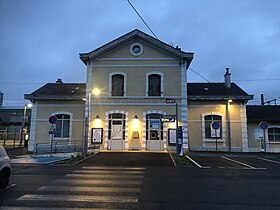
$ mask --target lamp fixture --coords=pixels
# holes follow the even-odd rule
[[[99,115],[96,115],[96,119],[100,119]]]
[[[138,116],[136,115],[135,114],[134,119],[138,119]]]

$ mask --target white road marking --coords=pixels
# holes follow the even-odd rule
[[[257,168],[242,162],[235,160],[234,160],[230,158],[224,157],[226,156],[221,156],[221,158],[225,159],[232,162],[242,165],[250,169],[255,169],[253,170],[262,169],[267,169],[265,168]]]
[[[104,193],[122,192],[135,193],[139,193],[141,192],[141,188],[137,187],[126,187],[128,186],[122,187],[98,187],[94,186],[90,187],[86,186],[58,186],[54,185],[52,186],[44,186],[39,188],[38,190],[40,191],[44,191],[63,192],[84,192],[99,193],[103,192]]]
[[[265,161],[266,161],[275,163],[280,164],[280,162],[278,161],[268,159],[264,158],[257,158]]]
[[[116,175],[100,174],[102,175],[98,174],[67,174],[66,177],[85,178],[83,179],[89,178],[93,178],[93,179],[97,178],[108,179],[121,179],[125,177],[125,179],[143,179],[144,177],[145,176],[137,175]]]
[[[75,185],[95,185],[100,186],[100,185],[104,186],[108,186],[125,185],[141,185],[142,183],[142,181],[138,181],[124,180],[126,179],[115,181],[117,180],[109,180],[97,179],[93,180],[75,179],[58,179],[54,181],[54,183],[59,184],[66,185],[64,184]]]
[[[110,203],[114,202],[123,203],[134,203],[138,202],[138,198],[125,196],[97,196],[89,195],[91,196],[83,195],[51,195],[33,194],[27,194],[23,196],[22,196],[16,200],[34,200],[39,201],[37,200],[44,201],[64,201],[83,202],[103,202]]]
[[[128,175],[133,174],[143,174],[146,172],[144,171],[126,171],[128,170],[124,171],[120,171],[116,170],[111,171],[99,170],[89,170],[86,169],[82,170],[76,170],[71,173],[84,174],[120,174],[124,175],[124,176],[128,174]]]
[[[186,156],[187,158],[198,167],[201,168],[206,168],[204,169],[209,168],[211,167],[207,166],[202,166],[191,158],[187,155]]]
[[[104,170],[108,171],[117,170],[123,171],[128,170],[134,170],[138,171],[136,170],[142,171],[140,170],[144,170],[147,168],[137,167],[109,167],[111,168],[106,167],[92,166],[85,166],[83,167],[82,168],[82,169],[95,170]]]

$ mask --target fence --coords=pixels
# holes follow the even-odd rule
[[[40,143],[34,144],[34,153],[37,154],[48,154],[63,153],[78,152],[82,152],[83,150],[83,140],[78,140],[66,141],[62,140],[60,141],[53,141],[53,143]]]
[[[14,147],[12,148],[20,147],[24,144],[23,143],[22,141],[22,145],[20,145],[20,133],[18,132],[9,132],[11,133],[5,132],[0,132],[0,144],[6,147]]]

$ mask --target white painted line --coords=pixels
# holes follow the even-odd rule
[[[191,158],[187,155],[185,156],[194,164],[198,167],[201,168],[211,168],[208,166],[202,166]]]
[[[54,181],[54,183],[65,184],[69,184],[74,186],[75,185],[87,185],[85,186],[92,185],[96,185],[100,186],[100,185],[104,186],[104,185],[108,186],[125,185],[141,185],[142,183],[142,181],[126,180],[125,179],[121,180],[105,180],[101,178],[100,179],[96,179],[92,180],[88,179],[58,179]]]
[[[226,156],[221,156],[221,158],[225,159],[232,162],[242,165],[250,169],[258,170],[259,169],[267,169],[265,168],[257,168],[242,162],[235,160],[234,160],[230,158],[224,157]]]
[[[280,164],[280,162],[278,161],[276,161],[264,158],[257,158],[265,161],[266,161],[275,163]]]
[[[36,194],[27,194],[23,196],[22,196],[16,200],[29,200],[44,201],[62,201],[85,202],[89,202],[93,203],[97,202],[116,203],[134,203],[138,202],[138,198],[134,197],[122,196],[95,196],[89,195],[91,196],[83,195],[54,195]]]
[[[139,193],[141,192],[141,188],[137,187],[126,187],[128,186],[122,187],[100,187],[92,186],[94,187],[82,186],[59,186],[53,185],[51,186],[44,186],[39,188],[38,190],[40,191],[44,191],[63,192],[82,192],[103,193],[125,192],[130,193]]]
[[[84,174],[94,174],[98,175],[103,174],[119,174],[126,175],[139,174],[143,174],[146,172],[144,171],[122,171],[112,170],[114,171],[107,170],[109,171],[101,170],[88,170],[85,169],[81,170],[76,170],[71,173]]]
[[[114,170],[122,170],[120,171],[127,170],[132,170],[132,171],[134,170],[138,171],[136,170],[142,171],[140,170],[144,170],[147,168],[137,167],[106,167],[90,166],[86,166],[82,167],[82,169],[95,170],[109,170],[107,171]]]
[[[130,179],[142,179],[145,177],[142,175],[132,175],[134,174],[127,175],[107,174],[100,174],[102,175],[98,174],[68,174],[64,176],[68,177],[83,178],[87,179],[85,178],[91,178],[95,179],[96,178],[100,178],[105,179],[103,178],[116,179],[123,179],[121,178]]]

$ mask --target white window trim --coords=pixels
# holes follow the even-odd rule
[[[112,77],[115,75],[123,75],[124,77],[124,95],[122,96],[116,96],[119,97],[126,97],[127,87],[127,73],[123,72],[111,72],[109,75],[109,96],[112,97]]]
[[[164,73],[157,71],[153,71],[151,72],[147,72],[146,75],[146,97],[156,98],[160,97],[163,97],[164,95]],[[149,76],[153,74],[156,74],[161,76],[161,95],[159,96],[149,96]]]
[[[272,144],[280,144],[280,141],[269,141],[269,138],[268,135],[269,137],[268,133],[268,129],[273,128],[279,128],[280,130],[280,126],[269,126],[267,130],[266,135],[267,143]]]
[[[223,147],[225,147],[225,138],[226,134],[225,132],[226,124],[225,117],[222,113],[218,112],[206,112],[201,114],[202,130],[201,128],[202,141],[203,147],[206,147],[206,143],[215,143],[216,141],[215,139],[212,139],[206,138],[205,131],[205,116],[212,115],[217,115],[222,117],[222,139],[218,139],[216,140],[218,141],[216,142],[223,143]]]
[[[59,112],[55,112],[51,113],[51,116],[57,115],[61,115],[61,114],[65,115],[69,115],[70,117],[69,133],[69,137],[66,138],[54,137],[53,140],[62,141],[68,141],[70,145],[72,138],[72,125],[73,117],[73,113],[69,112],[61,111],[57,111]],[[50,140],[51,142],[51,138],[50,136]]]

